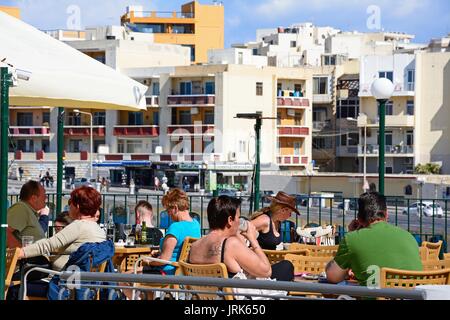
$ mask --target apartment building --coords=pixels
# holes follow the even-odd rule
[[[212,5],[203,5],[196,1],[192,1],[181,6],[181,11],[166,12],[144,11],[143,6],[129,6],[126,13],[121,18],[121,24],[131,31],[139,33],[144,33],[152,35],[154,42],[162,44],[175,44],[185,46],[189,48],[191,52],[190,58],[193,63],[207,63],[207,51],[210,49],[224,49],[224,8],[221,3],[216,2]]]

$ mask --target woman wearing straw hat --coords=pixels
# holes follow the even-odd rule
[[[300,214],[296,207],[296,202],[295,198],[281,191],[274,197],[268,197],[271,201],[270,207],[263,208],[261,211],[255,213],[251,218],[251,222],[259,233],[258,239],[257,239],[261,247],[268,250],[275,250],[277,246],[281,243],[281,236],[280,229],[281,223],[289,218],[293,212]]]

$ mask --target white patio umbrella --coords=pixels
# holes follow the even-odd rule
[[[29,106],[47,106],[77,108],[136,110],[146,109],[145,97],[146,87],[46,34],[23,22],[0,11],[0,63],[2,78],[0,92],[1,112],[0,167],[0,265],[5,266],[6,249],[7,207],[6,203],[8,186],[7,174],[8,170],[8,110],[8,96],[10,105]],[[62,154],[63,146],[61,136],[58,136],[58,143],[57,210],[60,210],[62,189]],[[8,73],[3,71],[5,66],[17,71],[18,75],[23,74],[17,81],[16,86],[10,88],[6,79]],[[0,300],[4,297],[5,269],[0,267]],[[59,125],[58,133],[62,131],[62,125]]]
[[[52,106],[99,109],[116,109],[127,110],[146,109],[145,94],[147,87],[125,76],[68,45],[5,13],[0,12],[0,61],[11,65],[15,68],[32,73],[28,81],[18,80],[17,86],[10,89],[10,104],[24,106]]]

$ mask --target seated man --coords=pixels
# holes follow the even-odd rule
[[[135,208],[136,220],[136,226],[133,232],[135,234],[135,230],[137,229],[139,234],[143,222],[145,221],[147,228],[147,235],[148,243],[155,246],[159,245],[160,241],[163,236],[163,234],[158,228],[154,227],[152,222],[153,216],[152,205],[148,201],[142,200],[137,203]]]
[[[366,285],[373,272],[371,267],[376,266],[380,268],[385,267],[407,270],[420,271],[422,267],[417,243],[413,236],[408,232],[395,226],[391,225],[387,222],[388,216],[385,197],[376,192],[371,192],[361,195],[358,201],[359,206],[358,213],[358,219],[359,227],[352,226],[356,231],[347,233],[339,245],[339,248],[334,260],[329,263],[326,270],[328,282],[337,283],[344,281],[351,270],[360,285]]]

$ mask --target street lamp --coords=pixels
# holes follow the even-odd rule
[[[394,87],[393,82],[386,78],[378,78],[372,83],[371,90],[372,95],[375,97],[379,105],[380,114],[379,127],[379,189],[379,193],[384,196],[385,190],[384,186],[385,164],[385,121],[386,111],[385,107],[386,103],[391,97],[394,91]]]
[[[263,117],[261,111],[254,113],[242,113],[236,114],[235,118],[244,119],[252,119],[256,120],[255,128],[256,138],[256,156],[254,182],[254,190],[253,207],[256,212],[259,208],[260,194],[260,136],[262,124],[262,119],[277,119],[275,118],[267,117]]]
[[[74,111],[75,113],[88,115],[90,118],[90,179],[94,178],[93,177],[93,117],[91,113],[87,112],[80,111],[79,109],[75,109]]]

